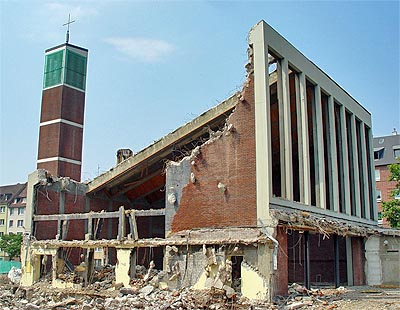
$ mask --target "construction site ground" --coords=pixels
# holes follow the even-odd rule
[[[299,285],[292,285],[289,289],[290,296],[282,296],[274,298],[274,303],[264,301],[251,301],[238,295],[228,299],[224,291],[212,288],[207,290],[197,291],[187,289],[173,290],[157,288],[147,283],[139,282],[131,288],[124,288],[114,285],[109,287],[102,282],[84,289],[53,289],[49,280],[43,279],[36,283],[31,288],[23,288],[10,282],[6,276],[0,276],[0,309],[6,310],[17,309],[76,309],[85,310],[108,309],[155,309],[159,310],[176,309],[249,309],[257,310],[268,309],[340,309],[361,310],[400,309],[400,288],[390,287],[342,287],[335,289],[317,289],[307,290]]]

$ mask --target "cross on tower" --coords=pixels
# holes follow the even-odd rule
[[[75,23],[75,20],[71,21],[70,16],[70,15],[69,13],[68,22],[64,24],[63,25],[63,26],[67,26],[66,41],[67,44],[69,41],[69,31],[70,23],[71,25],[74,21]]]

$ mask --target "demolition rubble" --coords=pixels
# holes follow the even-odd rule
[[[121,283],[114,283],[114,267],[106,266],[97,270],[93,276],[93,283],[85,288],[71,288],[63,289],[51,288],[50,277],[45,277],[30,287],[22,287],[3,276],[0,280],[0,307],[5,310],[18,309],[77,309],[81,310],[98,309],[216,309],[282,309],[286,310],[299,309],[371,309],[399,309],[400,303],[400,290],[368,287],[353,287],[349,289],[342,287],[335,289],[308,289],[296,283],[289,286],[289,296],[276,296],[272,302],[250,300],[242,296],[239,290],[232,291],[213,287],[203,290],[192,290],[187,288],[176,290],[160,285],[159,279],[162,272],[156,270],[151,267],[147,270],[144,266],[136,265],[137,279],[132,280],[131,287],[123,287]],[[74,273],[59,275],[59,277],[79,283],[82,279],[78,270]]]

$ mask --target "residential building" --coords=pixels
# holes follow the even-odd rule
[[[24,224],[25,220],[25,217],[27,190],[26,183],[22,191],[17,195],[14,196],[8,207],[7,234],[14,233],[12,234],[23,233],[25,230]]]
[[[382,218],[382,202],[393,199],[392,192],[395,188],[397,181],[389,181],[390,176],[390,172],[388,168],[389,164],[400,163],[400,136],[394,128],[392,135],[387,136],[375,137],[373,138],[375,175],[376,187],[376,200],[378,204],[378,223],[386,228],[390,226],[386,218]],[[394,199],[400,199],[398,194]]]
[[[127,287],[136,275],[136,265],[152,266],[165,271],[163,280],[171,288],[190,286],[199,289],[211,286],[223,287],[239,281],[241,294],[251,299],[270,299],[275,295],[288,293],[288,284],[295,282],[307,286],[329,285],[398,284],[397,272],[383,273],[380,259],[375,259],[382,249],[380,236],[385,234],[385,248],[397,247],[396,232],[387,235],[377,227],[377,205],[374,195],[375,187],[371,115],[347,92],[264,21],[260,21],[249,31],[246,79],[241,90],[226,100],[137,153],[127,151],[117,152],[118,162],[115,167],[87,183],[81,183],[75,169],[66,169],[63,174],[47,168],[34,171],[28,177],[26,224],[27,238],[23,246],[22,285],[30,285],[46,271],[58,270],[66,265],[78,265],[85,258],[83,285],[89,285],[95,264],[102,264],[97,255],[104,248],[105,261],[115,266],[115,281]],[[398,270],[396,253],[387,251],[385,258],[393,270]],[[70,285],[52,273],[54,287],[64,287]],[[49,256],[52,267],[42,265],[43,256]],[[377,269],[383,277],[377,278],[374,273]],[[39,150],[46,141],[39,139]],[[63,87],[70,88],[62,79]],[[49,157],[66,162],[58,157]]]
[[[25,219],[26,197],[26,189],[27,183],[22,184],[18,183],[10,185],[0,186],[0,236],[7,234],[11,232],[16,233],[23,233],[24,231],[23,223]],[[17,220],[16,225],[23,225],[17,229],[10,229],[9,225],[10,223],[10,217],[12,218],[11,222],[14,226],[14,219]],[[6,258],[8,256],[2,250],[0,253],[0,257]]]

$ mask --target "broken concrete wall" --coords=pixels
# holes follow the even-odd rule
[[[170,162],[166,168],[165,203],[165,232],[167,237],[171,229],[171,223],[173,218],[180,203],[181,198],[182,194],[182,190],[189,182],[191,174],[190,157],[186,157],[179,162],[180,163]]]
[[[185,247],[167,246],[165,251],[164,270],[167,274],[163,281],[166,281],[171,288],[192,287],[195,289],[208,289],[213,288],[225,290],[227,295],[234,293],[235,289],[241,292],[243,296],[253,299],[263,299],[269,297],[269,292],[271,257],[271,252],[268,246],[261,244],[256,246],[250,245],[207,245],[187,248]]]
[[[202,145],[191,161],[190,172],[194,182],[190,182],[183,188],[182,193],[176,213],[172,220],[171,227],[172,232],[188,229],[204,227],[251,226],[257,226],[256,209],[256,178],[254,104],[254,92],[253,79],[249,78],[234,110],[227,119],[225,128],[215,133],[210,133],[210,140]]]
[[[381,236],[370,236],[365,243],[365,251],[366,261],[365,266],[367,281],[367,285],[393,285],[400,286],[400,238],[398,237],[387,235],[383,235]]]

